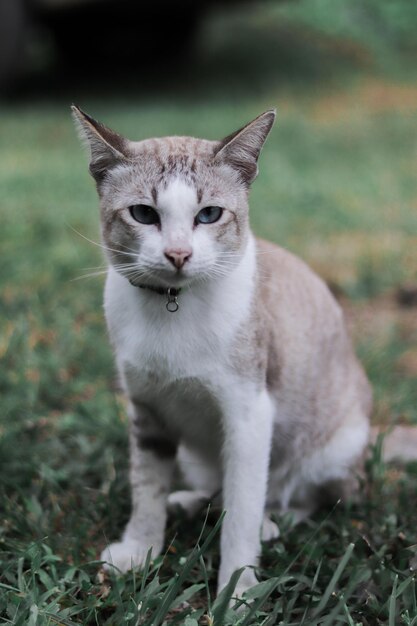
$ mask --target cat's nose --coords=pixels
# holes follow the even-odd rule
[[[191,249],[180,248],[178,249],[168,249],[163,252],[165,256],[177,269],[181,269],[185,263],[185,262],[189,260],[192,254]]]

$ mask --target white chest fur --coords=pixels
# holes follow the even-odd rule
[[[149,384],[150,377],[157,381],[160,393],[164,387],[182,379],[195,379],[208,386],[227,384],[230,378],[230,347],[238,330],[248,317],[253,295],[256,257],[254,241],[251,236],[241,261],[231,274],[209,283],[196,285],[182,291],[179,297],[179,310],[174,313],[167,312],[165,297],[150,291],[131,286],[127,280],[110,267],[105,292],[105,311],[111,339],[115,349],[118,364],[122,374],[134,370],[138,390],[129,389],[130,393],[140,394]]]

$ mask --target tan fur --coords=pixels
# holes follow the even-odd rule
[[[281,402],[284,411],[297,416],[285,429],[276,429],[274,436],[276,441],[291,440],[291,451],[294,464],[326,442],[347,417],[350,407],[357,407],[358,412],[369,418],[372,404],[372,393],[364,372],[353,351],[346,329],[342,311],[323,281],[316,275],[299,259],[287,251],[269,242],[258,240],[258,279],[256,305],[253,318],[254,325],[262,334],[261,344],[267,352],[267,366],[266,374],[269,390]]]

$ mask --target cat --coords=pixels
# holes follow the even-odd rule
[[[109,264],[105,293],[105,315],[121,381],[129,400],[131,516],[120,542],[109,544],[100,558],[122,573],[143,564],[150,547],[154,558],[162,552],[168,505],[179,504],[190,511],[220,491],[225,514],[220,537],[221,558],[218,577],[218,592],[225,587],[234,571],[245,566],[235,593],[240,594],[257,582],[254,571],[259,559],[261,541],[278,537],[278,528],[269,518],[270,511],[292,511],[295,523],[310,515],[324,500],[354,497],[370,436],[371,389],[363,369],[353,352],[341,309],[323,281],[297,257],[274,244],[255,238],[249,227],[248,192],[258,173],[258,157],[275,120],[275,110],[267,111],[220,142],[176,136],[129,142],[73,105],[73,116],[90,153],[90,172],[96,181],[101,211],[102,237]],[[190,490],[170,494],[171,480],[177,463]]]

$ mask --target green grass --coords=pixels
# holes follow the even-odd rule
[[[380,21],[346,22],[344,29],[328,2],[313,0],[236,12],[211,20],[202,34],[200,60],[162,87],[142,93],[135,76],[131,87],[108,93],[69,84],[60,99],[51,92],[1,107],[0,160],[0,286],[0,623],[27,626],[61,624],[91,625],[228,624],[252,625],[417,624],[415,573],[417,566],[416,507],[417,466],[384,467],[376,449],[369,463],[361,504],[322,512],[292,531],[288,519],[280,520],[282,538],[264,548],[258,576],[261,583],[248,594],[249,608],[240,613],[227,608],[232,588],[216,601],[214,595],[218,562],[219,511],[203,512],[193,523],[174,515],[167,526],[165,555],[148,564],[147,571],[116,578],[98,576],[98,555],[107,541],[118,537],[129,516],[126,419],[123,398],[118,394],[113,361],[104,326],[101,303],[102,279],[77,279],[103,263],[101,251],[74,232],[99,241],[96,195],[69,116],[69,103],[76,99],[86,110],[132,138],[169,134],[190,134],[219,138],[272,105],[278,106],[278,122],[261,157],[261,173],[252,191],[252,222],[256,232],[299,253],[331,283],[342,299],[359,353],[374,386],[376,402],[375,419],[389,424],[398,420],[417,424],[417,327],[415,310],[399,306],[395,294],[400,285],[417,283],[417,199],[415,125],[417,106],[417,75],[409,62],[409,36],[391,20],[389,43]],[[346,6],[354,17],[358,4],[351,0]]]

